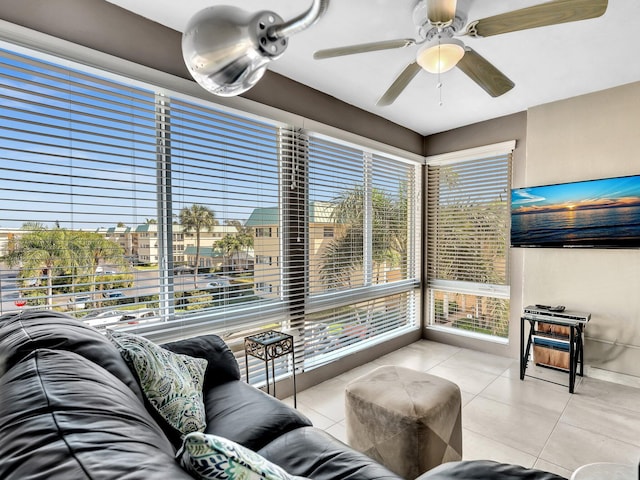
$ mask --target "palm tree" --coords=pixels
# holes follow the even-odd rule
[[[364,266],[365,217],[367,196],[363,186],[357,186],[352,189],[345,191],[335,200],[331,216],[338,228],[339,233],[323,252],[320,272],[326,288],[334,288],[350,285],[352,273],[358,268]],[[374,266],[377,270],[386,265],[405,264],[407,236],[407,220],[406,193],[401,192],[398,200],[381,190],[375,188],[369,193],[372,216],[371,249]]]
[[[244,225],[241,221],[237,220],[227,220],[225,224],[233,226],[236,228],[237,232],[234,236],[236,237],[238,242],[239,242],[240,246],[244,248],[245,256],[245,270],[248,269],[249,257],[249,251],[254,245],[254,235],[253,228]]]
[[[218,225],[214,212],[202,205],[198,204],[194,204],[189,207],[184,208],[179,212],[180,223],[183,227],[184,231],[195,231],[196,237],[196,253],[194,271],[194,288],[197,288],[197,276],[200,258],[200,247],[201,233],[203,230],[210,231],[213,226]]]
[[[222,250],[225,255],[229,259],[225,262],[226,268],[223,267],[223,271],[226,270],[228,271],[231,267],[232,263],[233,254],[237,253],[241,250],[243,246],[238,235],[228,235],[216,242],[216,246]]]
[[[116,264],[123,268],[124,264],[124,251],[122,247],[116,243],[103,237],[102,235],[94,232],[76,232],[79,236],[79,241],[81,245],[81,251],[83,255],[83,262],[88,274],[91,278],[90,285],[90,291],[95,293],[96,281],[96,270],[101,261]]]
[[[94,232],[73,231],[57,228],[50,230],[40,224],[25,224],[22,229],[27,231],[17,241],[15,247],[6,257],[10,265],[22,263],[22,277],[40,276],[45,271],[47,282],[47,305],[52,306],[53,284],[53,279],[57,273],[71,273],[71,291],[75,292],[75,279],[77,275],[88,274],[91,278],[90,284],[91,292],[95,292],[95,270],[101,259],[112,263],[123,264],[123,252],[122,247]]]
[[[237,235],[241,245],[245,250],[245,262],[244,269],[247,270],[249,269],[249,251],[253,248],[254,244],[254,237],[252,233],[240,233]]]
[[[31,224],[24,225],[22,229],[28,229],[26,233],[20,237],[17,247],[6,257],[10,266],[21,263],[23,272],[26,272],[28,276],[39,275],[45,271],[47,282],[47,305],[51,308],[53,304],[53,281],[55,270],[68,269],[72,263],[71,257],[74,249],[70,247],[69,231],[62,229],[49,230],[41,225]]]

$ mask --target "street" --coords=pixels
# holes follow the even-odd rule
[[[20,292],[17,281],[18,270],[16,267],[12,269],[0,262],[0,315],[11,312],[17,311],[23,308],[29,308],[28,305],[20,306]],[[158,270],[134,270],[130,273],[134,276],[133,287],[118,289],[126,297],[135,297],[155,295],[159,293],[160,286]],[[194,289],[193,274],[185,274],[174,276],[174,290],[177,292]],[[54,305],[66,305],[71,301],[73,296],[65,294],[63,295],[54,295],[53,301]],[[203,288],[212,280],[203,274],[199,274],[197,280],[198,288]]]

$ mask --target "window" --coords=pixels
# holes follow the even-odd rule
[[[0,154],[3,159],[0,168],[2,215],[0,222],[13,240],[12,245],[1,245],[6,262],[2,267],[16,273],[16,291],[28,308],[43,307],[69,312],[82,319],[109,309],[151,309],[163,320],[187,320],[202,313],[217,311],[226,318],[232,310],[280,300],[255,294],[252,279],[253,236],[244,223],[261,205],[277,205],[279,185],[278,158],[278,131],[276,127],[139,87],[2,50],[0,57],[1,107],[7,114],[1,118]],[[206,271],[225,273],[231,294],[222,300],[207,292]],[[174,265],[191,271],[191,281],[173,281]],[[92,298],[82,310],[71,304],[74,294],[85,293]],[[277,266],[259,273],[274,283],[279,277]],[[44,270],[47,280],[30,287],[29,280]],[[158,210],[158,194],[168,190],[158,179],[170,186],[171,196],[164,196]],[[116,298],[104,300],[114,290],[122,294]],[[1,310],[18,308],[3,301]],[[192,239],[186,248],[182,247],[185,234]],[[103,275],[107,270],[118,275]]]
[[[256,255],[256,264],[263,265],[270,265],[274,262],[273,261],[271,256],[260,255]]]
[[[509,224],[509,202],[512,141],[504,144],[427,159],[427,224],[428,324],[432,327],[445,328],[451,331],[484,335],[506,339],[508,335],[509,313],[508,252]]]
[[[201,333],[220,333],[236,349],[244,335],[276,326],[296,332],[298,368],[309,369],[374,342],[418,328],[419,296],[420,164],[264,119],[231,111],[201,100],[77,65],[71,67],[0,48],[0,290],[16,297],[0,303],[0,314],[26,307],[63,311],[87,321],[103,312],[125,311],[145,319],[132,327],[115,319],[110,328],[128,328],[159,342]]]
[[[148,90],[127,85],[4,51],[0,51],[0,158],[1,225],[12,241],[2,247],[2,268],[11,271],[14,292],[25,304],[22,308],[47,308],[71,312],[80,317],[115,308],[158,291],[158,276],[133,270],[126,258],[137,258],[140,252],[133,250],[136,238],[135,227],[156,213],[156,158],[154,94]],[[72,299],[78,294],[91,297],[80,310]],[[32,289],[27,280],[41,274],[47,278]],[[15,308],[12,302],[1,302],[2,313]],[[126,297],[105,300],[111,292],[122,292]],[[118,272],[107,276],[106,271]]]
[[[335,231],[334,227],[324,227],[323,230],[323,238],[333,238],[334,236]]]
[[[382,338],[388,331],[416,328],[418,283],[419,205],[416,199],[420,184],[420,166],[402,160],[311,134],[308,138],[308,205],[307,218],[309,242],[308,260],[309,310],[305,325],[306,340],[319,348],[306,354],[309,363],[324,362],[328,351],[336,352]]]

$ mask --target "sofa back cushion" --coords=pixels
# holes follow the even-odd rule
[[[274,439],[292,430],[311,425],[310,420],[297,410],[292,408],[283,402],[244,382],[238,381],[231,381],[205,390],[204,397],[206,407],[207,423],[205,433],[225,437],[250,449],[256,451]]]
[[[114,345],[101,333],[78,320],[67,315],[52,311],[30,311],[32,312],[11,313],[0,317],[0,376],[32,352],[41,348],[70,351],[79,355],[102,367],[118,378],[133,391],[138,398],[142,400],[143,396],[135,377]]]
[[[257,452],[261,456],[283,468],[291,474],[311,478],[315,480],[403,480],[399,476],[369,457],[348,447],[324,431],[314,427],[306,427],[293,430],[278,437]],[[494,480],[493,476],[486,476],[482,480]]]
[[[142,480],[191,479],[175,462],[173,448],[156,423],[132,391],[108,371],[72,352],[40,349],[34,351],[18,362],[0,378],[0,478],[8,480],[21,480],[26,478],[56,480],[111,479]]]
[[[197,358],[204,358],[209,362],[206,369],[204,386],[205,390],[217,385],[233,380],[238,380],[241,378],[238,364],[232,352],[224,341],[219,337],[215,335],[202,335],[204,336],[195,337],[164,344],[161,346],[173,352]]]

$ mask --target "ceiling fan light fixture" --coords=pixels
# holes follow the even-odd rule
[[[418,51],[416,59],[417,63],[425,70],[431,73],[443,73],[448,71],[455,67],[462,58],[465,52],[463,42],[453,38],[443,39],[439,38],[428,44]]]

